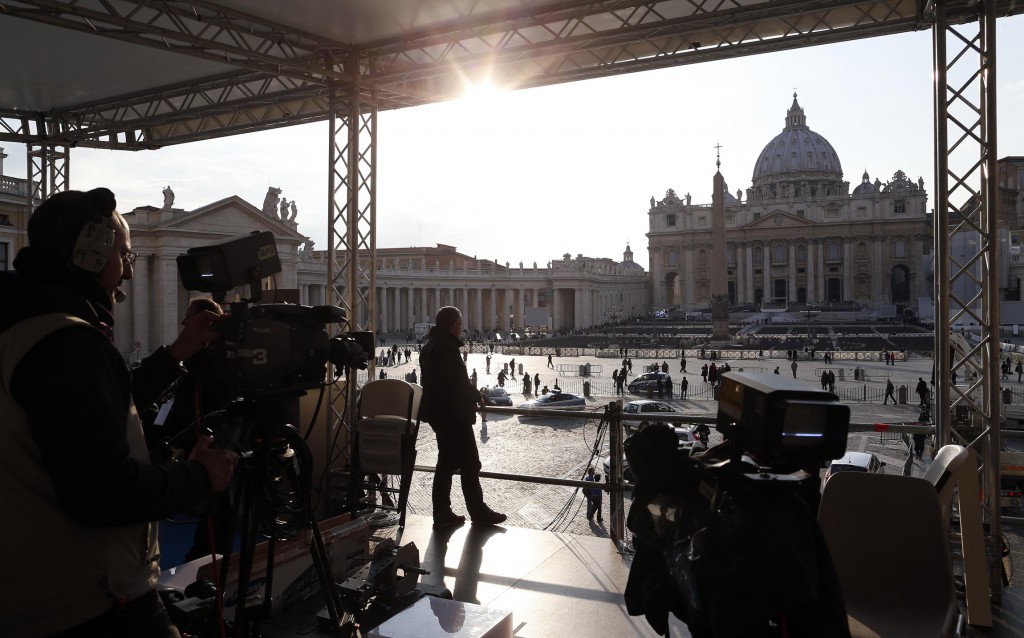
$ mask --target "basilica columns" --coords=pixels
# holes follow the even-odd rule
[[[884,272],[885,263],[886,263],[884,252],[884,237],[877,235],[872,237],[873,241],[873,252],[872,293],[872,299],[883,300],[891,304],[892,300],[889,293]]]
[[[844,238],[842,243],[843,259],[842,271],[843,277],[843,285],[842,296],[839,301],[854,299],[854,286],[852,262],[852,241],[848,238]]]
[[[818,298],[816,292],[815,271],[815,256],[817,252],[815,248],[818,244],[817,240],[809,240],[806,244],[806,263],[807,303],[818,303]]]
[[[798,301],[796,271],[797,271],[796,248],[796,243],[792,241],[788,241],[788,262],[787,267],[788,271],[787,294],[787,302],[794,303]]]

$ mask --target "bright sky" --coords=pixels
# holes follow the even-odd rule
[[[930,29],[915,33],[823,46],[503,94],[487,94],[457,102],[381,113],[378,119],[377,243],[380,248],[450,244],[467,254],[509,263],[543,264],[566,253],[621,260],[627,241],[646,270],[649,199],[661,199],[670,187],[681,196],[690,191],[695,203],[710,203],[716,144],[721,144],[722,171],[731,192],[749,187],[756,156],[781,129],[795,89],[809,126],[834,145],[852,190],[865,170],[886,182],[900,168],[913,180],[923,176],[928,194],[933,192],[933,113]],[[175,207],[192,209],[235,194],[260,207],[269,186],[280,187],[284,198],[297,201],[299,229],[326,249],[328,147],[324,123],[134,153],[77,149],[72,151],[71,184],[76,190],[106,185],[116,192],[121,210],[162,203],[161,189],[170,184],[176,195]],[[1024,16],[998,20],[999,157],[1024,154]],[[24,176],[24,149],[7,143],[6,174]]]

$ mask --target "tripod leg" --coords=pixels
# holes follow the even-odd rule
[[[316,569],[324,597],[325,604],[330,618],[332,630],[336,636],[342,637],[346,636],[342,622],[342,616],[343,612],[334,577],[330,565],[328,553],[318,524],[311,513],[309,519],[309,526],[311,531],[312,541],[311,551],[313,563]]]
[[[243,476],[240,497],[242,504],[242,541],[239,553],[239,563],[234,623],[235,623],[234,638],[243,638],[248,635],[247,612],[247,595],[249,582],[254,559],[257,534],[257,524],[254,500],[247,476]],[[268,555],[267,560],[272,561],[273,557]]]

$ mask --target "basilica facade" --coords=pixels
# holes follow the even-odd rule
[[[927,196],[920,178],[914,183],[900,170],[885,182],[866,173],[852,190],[844,177],[839,157],[827,139],[810,129],[795,93],[782,132],[770,141],[758,156],[749,189],[725,193],[725,263],[730,304],[779,309],[802,304],[902,305],[916,310],[918,297],[932,293],[924,264],[929,263],[932,246],[932,217],[927,208]],[[711,203],[694,203],[689,194],[680,197],[671,188],[660,202],[651,197],[648,234],[654,306],[694,310],[708,308],[712,302],[711,280],[713,231]]]

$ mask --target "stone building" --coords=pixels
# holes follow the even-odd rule
[[[916,307],[918,297],[932,293],[923,266],[932,251],[932,223],[922,179],[913,182],[900,170],[888,181],[872,180],[866,170],[853,191],[844,177],[839,157],[829,141],[809,128],[795,93],[782,132],[769,141],[758,157],[749,188],[725,195],[725,254],[728,294],[732,304],[780,308],[803,304],[842,303],[868,305],[887,303]],[[689,310],[711,307],[712,205],[693,203],[690,194],[680,197],[670,188],[661,202],[651,198],[648,233],[654,305]]]
[[[27,225],[29,213],[28,199],[29,195],[29,182],[25,179],[6,175],[4,171],[4,161],[8,156],[4,153],[4,149],[0,147],[0,271],[13,269],[12,264],[17,251],[28,243],[27,234]]]
[[[417,322],[431,322],[438,307],[453,303],[463,309],[466,330],[509,332],[514,329],[521,332],[531,317],[535,326],[550,330],[580,329],[645,313],[649,310],[649,281],[643,268],[632,260],[632,253],[627,246],[623,261],[567,255],[543,265],[511,265],[464,255],[451,246],[441,245],[431,248],[378,249],[376,270],[377,332],[408,334]],[[131,230],[133,250],[138,254],[133,279],[125,283],[126,301],[115,306],[114,341],[129,361],[143,356],[176,338],[189,298],[198,294],[182,288],[175,258],[194,247],[214,244],[249,232],[268,231],[274,234],[283,271],[261,282],[265,303],[277,301],[315,305],[326,303],[327,264],[325,251],[313,250],[313,242],[298,232],[295,203],[282,199],[280,189],[270,188],[261,209],[235,195],[192,210],[174,207],[174,192],[168,186],[163,192],[163,206],[143,206],[124,213]],[[18,249],[27,244],[27,180],[0,176],[0,246],[9,261],[1,266],[8,270]],[[247,288],[228,292],[228,301],[248,295]]]
[[[431,323],[438,308],[453,304],[462,310],[466,331],[481,333],[523,332],[526,327],[544,330],[570,331],[621,320],[646,313],[649,307],[649,280],[643,268],[634,262],[628,245],[620,263],[608,258],[571,257],[568,253],[546,264],[514,265],[462,254],[452,246],[440,244],[435,247],[377,248],[376,297],[378,333],[411,333],[416,323]],[[326,282],[326,252],[303,249],[299,254],[298,273],[300,301],[314,305],[324,303]]]

